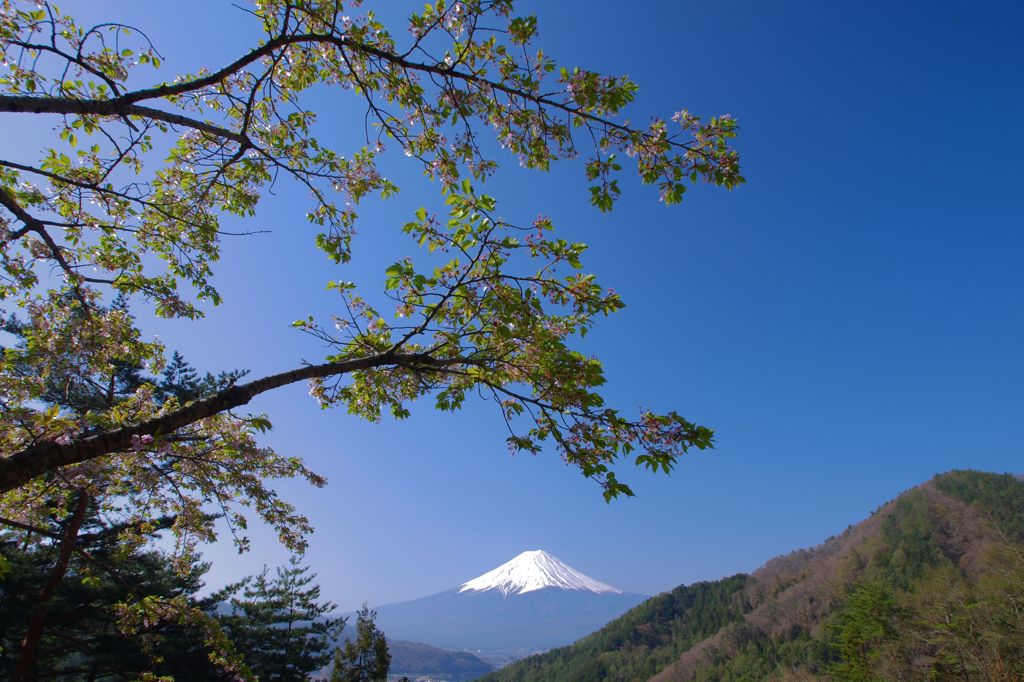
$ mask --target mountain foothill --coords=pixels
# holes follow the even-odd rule
[[[450,590],[418,600],[378,608],[381,626],[394,637],[425,642],[440,648],[510,654],[503,661],[539,651],[479,678],[487,682],[589,682],[597,680],[649,680],[656,682],[751,680],[1024,680],[1024,482],[1014,475],[952,470],[903,493],[860,522],[819,545],[772,559],[754,572],[679,587],[648,599],[594,580],[542,550],[524,552],[506,564]]]

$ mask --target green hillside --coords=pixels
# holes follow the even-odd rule
[[[1024,483],[1013,476],[954,470],[901,495],[862,522],[818,546],[774,559],[752,574],[681,587],[650,600],[573,645],[531,657],[483,678],[490,681],[654,680],[661,682],[691,680],[1024,680]]]
[[[735,605],[734,598],[747,582],[747,576],[739,575],[718,581],[682,586],[648,600],[593,634],[569,646],[528,658],[483,679],[490,680],[563,680],[567,682],[586,682],[598,679],[645,679],[674,661],[693,644],[717,632],[724,626],[742,619],[742,610]]]

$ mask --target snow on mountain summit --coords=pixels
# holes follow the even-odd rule
[[[497,590],[504,596],[521,594],[549,587],[598,593],[609,593],[622,594],[621,590],[595,580],[577,571],[555,557],[542,550],[525,551],[499,567],[461,585],[459,592],[479,592]]]

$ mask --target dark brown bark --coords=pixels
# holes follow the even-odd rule
[[[0,205],[9,210],[19,221],[23,223],[24,227],[8,236],[7,241],[11,241],[21,237],[31,231],[44,231],[45,227],[42,222],[35,218],[24,209],[6,189],[0,187]]]
[[[0,97],[0,112],[17,113],[37,113],[109,116],[134,116],[168,123],[198,130],[248,146],[250,142],[244,135],[225,128],[179,114],[127,102],[119,98],[104,100],[43,96],[5,95]]]
[[[165,84],[125,93],[117,97],[104,100],[67,98],[63,97],[8,95],[0,96],[0,112],[33,113],[88,114],[112,116],[125,116],[134,115],[198,129],[249,146],[248,140],[241,134],[177,114],[138,105],[137,102],[194,92],[222,81],[237,72],[280,49],[293,45],[314,44],[329,44],[339,49],[362,53],[406,70],[432,74],[453,81],[459,81],[489,88],[509,96],[560,110],[570,115],[629,134],[633,132],[629,127],[567,103],[542,94],[507,85],[501,81],[489,79],[471,71],[460,71],[446,65],[412,61],[403,56],[338,35],[318,33],[303,33],[275,37],[226,66],[203,77],[172,84]],[[689,149],[691,144],[671,141],[671,146]]]
[[[438,76],[447,83],[458,81],[495,90],[511,98],[519,98],[625,132],[630,132],[628,128],[565,102],[487,78],[473,71],[460,71],[445,65],[410,61],[407,57],[354,41],[347,37],[331,33],[277,35],[222,68],[199,78],[137,90],[106,99],[83,99],[42,95],[0,95],[0,113],[40,113],[118,117],[138,117],[192,128],[248,147],[252,144],[245,134],[176,113],[150,107],[140,104],[194,92],[213,86],[277,51],[292,45],[329,44],[340,50],[359,53],[401,69]],[[354,371],[390,366],[415,367],[424,371],[436,371],[445,367],[471,364],[464,358],[438,360],[429,356],[389,352],[371,357],[305,367],[226,389],[212,396],[189,404],[171,413],[137,424],[92,435],[64,444],[47,440],[6,456],[0,452],[0,494],[16,488],[43,474],[105,455],[130,450],[133,437],[170,435],[179,429],[225,411],[245,405],[257,395],[281,386],[309,379],[342,375]],[[26,227],[13,236],[38,232],[60,262],[60,248],[50,240],[42,223],[25,212],[8,192],[0,188],[0,204],[12,212]],[[61,264],[75,282],[77,277],[65,263]]]
[[[212,396],[188,404],[177,410],[137,424],[88,436],[65,444],[49,441],[42,442],[0,459],[0,493],[12,490],[43,474],[69,465],[88,461],[109,453],[130,450],[135,436],[166,436],[181,428],[248,403],[257,395],[287,385],[310,379],[337,376],[356,371],[389,366],[398,366],[433,371],[456,365],[472,364],[465,358],[437,359],[425,354],[404,354],[387,352],[378,355],[332,363],[308,366],[269,376],[244,384],[230,387]]]
[[[75,507],[67,521],[59,543],[58,560],[37,598],[37,604],[30,618],[27,630],[20,649],[18,661],[12,676],[12,682],[23,682],[28,679],[35,667],[38,657],[38,650],[46,620],[50,600],[65,577],[70,559],[74,551],[80,529],[84,520],[88,504],[88,494],[83,490],[79,490]]]

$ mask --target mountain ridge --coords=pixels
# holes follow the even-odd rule
[[[807,680],[922,679],[1021,679],[1024,671],[1024,553],[1024,483],[1012,475],[953,470],[900,494],[863,520],[817,546],[773,558],[750,574],[679,587],[650,599],[593,634],[569,646],[526,659],[482,678],[491,682],[578,681],[604,679],[653,681],[790,679]]]

